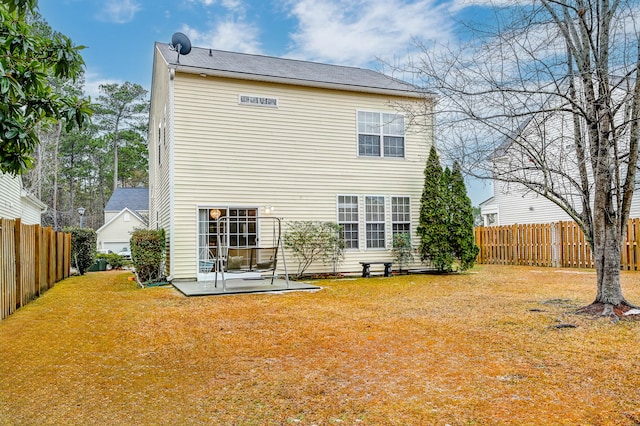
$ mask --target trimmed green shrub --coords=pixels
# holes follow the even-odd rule
[[[403,266],[412,262],[413,262],[414,258],[412,251],[413,250],[411,241],[411,237],[409,233],[400,233],[393,236],[393,251],[395,258],[394,257],[395,262],[399,264],[399,271],[402,272]]]
[[[98,254],[96,257],[99,259],[105,259],[110,266],[114,269],[118,270],[122,268],[129,263],[124,257],[116,253],[111,253],[107,254]]]
[[[164,230],[143,230],[139,229],[134,231],[130,240],[132,260],[138,279],[143,283],[161,281],[164,277],[163,265],[165,246],[165,234]]]
[[[334,275],[337,273],[337,266],[343,258],[345,245],[342,235],[342,227],[334,222],[302,221],[295,221],[288,224],[288,228],[284,238],[285,247],[291,250],[294,256],[298,261],[298,265],[297,278],[300,278],[311,264],[315,261],[322,261],[324,264],[331,263]]]
[[[84,274],[94,262],[95,258],[95,250],[97,237],[95,231],[89,228],[69,227],[64,229],[64,232],[71,233],[71,259],[72,265],[80,275],[84,275]]]

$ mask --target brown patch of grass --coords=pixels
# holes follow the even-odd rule
[[[590,303],[596,293],[594,272],[520,267],[479,266],[467,274],[448,276],[411,275],[383,278],[320,281],[320,292],[187,298],[168,287],[137,289],[123,272],[99,272],[66,280],[0,323],[0,425],[73,424],[169,424],[300,425],[359,424],[371,425],[556,424],[637,425],[640,418],[640,351],[638,322],[622,321],[614,325],[609,319],[572,314],[577,308]],[[640,302],[640,273],[622,273],[625,296],[632,302]],[[572,324],[576,328],[555,328],[556,324]]]

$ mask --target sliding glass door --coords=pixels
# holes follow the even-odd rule
[[[214,271],[214,261],[221,247],[227,248],[237,254],[243,254],[258,246],[257,208],[246,208],[216,207],[199,209],[198,216],[198,273],[208,273]]]

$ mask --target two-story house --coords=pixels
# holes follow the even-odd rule
[[[342,224],[346,246],[345,258],[338,268],[343,272],[360,270],[359,261],[392,259],[392,237],[394,233],[407,232],[413,236],[415,245],[426,158],[433,140],[430,113],[431,99],[416,87],[372,70],[193,47],[189,55],[179,55],[168,44],[156,43],[154,53],[149,142],[149,228],[166,230],[168,245],[167,267],[170,280],[203,279],[199,267],[208,258],[215,235],[215,221],[222,217],[231,217],[236,228],[225,231],[231,246],[244,247],[266,243],[254,218],[276,216],[282,220],[284,234],[292,221],[330,221]],[[423,123],[413,124],[402,114],[400,105],[409,103],[427,108]],[[330,271],[330,265],[316,264],[309,271]],[[287,261],[291,266],[296,260],[287,254]]]

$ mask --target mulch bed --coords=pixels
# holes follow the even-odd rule
[[[637,308],[625,304],[621,304],[613,307],[613,311],[616,316],[620,319],[631,321],[640,321],[640,314],[632,314],[624,315],[629,311]],[[606,306],[602,303],[594,303],[580,308],[575,311],[576,314],[596,317],[601,316]]]

